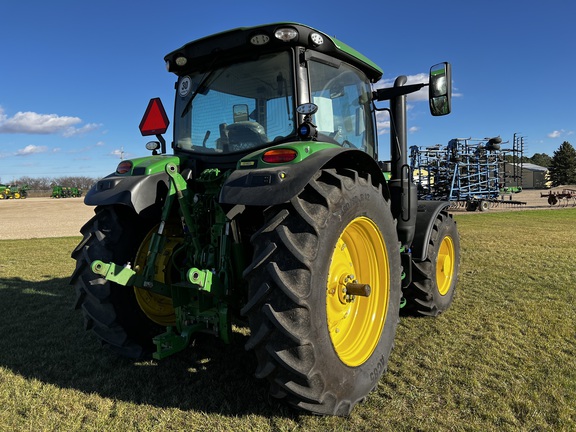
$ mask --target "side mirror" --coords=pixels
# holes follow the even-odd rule
[[[243,121],[248,121],[249,119],[248,105],[246,104],[238,104],[233,106],[233,117],[234,123],[240,122]]]
[[[444,62],[432,66],[430,70],[429,81],[429,101],[430,111],[433,116],[441,116],[449,114],[451,111],[451,96],[452,90],[451,67],[450,63]]]

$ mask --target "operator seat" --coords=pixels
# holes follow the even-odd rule
[[[233,123],[226,126],[226,132],[228,144],[228,151],[233,152],[252,148],[268,142],[269,141],[264,128],[261,124],[251,121],[241,121],[239,122]]]

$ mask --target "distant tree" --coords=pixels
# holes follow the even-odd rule
[[[553,155],[550,167],[550,176],[553,186],[576,184],[576,151],[572,145],[568,142],[564,141],[557,151],[555,151]]]
[[[46,177],[42,177],[34,178],[25,176],[18,179],[14,180],[13,184],[22,185],[28,185],[29,189],[34,190],[42,190],[49,189],[50,185],[51,179]]]
[[[544,153],[535,153],[532,157],[522,156],[519,161],[518,158],[513,155],[509,154],[504,155],[504,160],[509,163],[520,163],[520,161],[523,163],[530,163],[544,167],[550,167],[552,159],[550,156]]]
[[[85,191],[91,188],[91,187],[96,181],[95,179],[87,177],[79,176],[71,176],[67,177],[62,177],[54,178],[53,181],[54,185],[57,185],[67,187],[76,187],[81,189]]]
[[[528,162],[544,167],[550,167],[552,162],[552,158],[548,155],[545,153],[535,153],[529,160]]]
[[[89,190],[97,181],[97,179],[79,176],[75,177],[69,176],[71,177],[58,177],[54,178],[44,177],[37,178],[27,177],[22,177],[13,181],[12,183],[18,185],[28,185],[30,190],[52,190],[53,186],[77,187],[85,191]]]

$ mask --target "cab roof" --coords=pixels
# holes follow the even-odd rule
[[[344,61],[363,71],[371,81],[375,82],[381,78],[383,72],[376,64],[354,49],[337,39],[306,25],[289,22],[283,22],[250,27],[240,27],[195,40],[168,54],[164,58],[167,63],[168,70],[179,75],[187,73],[192,70],[208,69],[221,62],[228,62],[248,57],[252,54],[257,53],[275,52],[289,46],[301,46]],[[296,31],[296,36],[289,40],[281,40],[274,36],[279,29],[291,29]]]

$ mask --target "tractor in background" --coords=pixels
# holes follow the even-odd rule
[[[28,185],[19,186],[17,185],[6,185],[0,184],[0,199],[26,199],[28,195],[28,189],[29,189]]]

